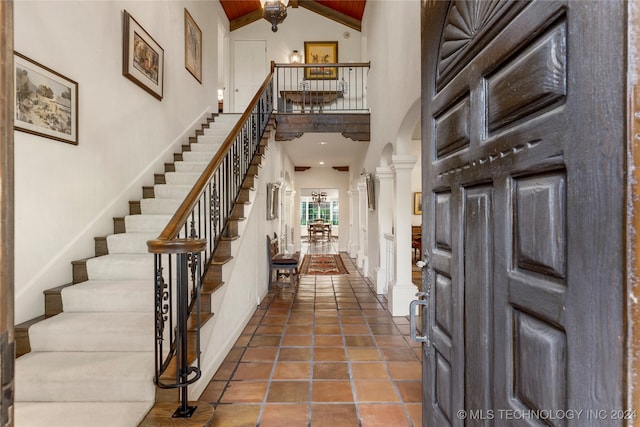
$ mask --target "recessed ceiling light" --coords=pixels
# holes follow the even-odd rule
[[[324,165],[326,163],[324,161],[320,161],[319,163],[320,165]]]
[[[326,141],[322,141],[321,140],[320,145],[327,145],[327,142]]]

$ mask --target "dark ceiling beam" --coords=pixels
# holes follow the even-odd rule
[[[263,18],[263,9],[259,8],[249,13],[230,21],[230,31],[233,31],[242,27],[250,24],[259,20]]]
[[[361,22],[358,20],[344,14],[336,11],[324,5],[311,0],[297,0],[299,6],[319,14],[329,19],[333,20],[357,31],[361,31]]]

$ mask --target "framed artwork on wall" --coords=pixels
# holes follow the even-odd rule
[[[375,208],[375,188],[374,179],[372,175],[368,173],[365,180],[366,184],[367,204],[369,210],[374,212]]]
[[[414,192],[414,203],[413,201],[414,210],[413,214],[416,215],[421,215],[422,213],[422,192]]]
[[[202,83],[202,32],[199,27],[191,16],[185,7],[184,13],[185,21],[185,68],[195,77],[198,82]]]
[[[267,220],[273,220],[278,218],[279,204],[279,191],[280,185],[276,183],[267,183]]]
[[[47,67],[17,52],[14,52],[14,104],[15,108],[14,127],[17,130],[76,145],[78,144],[78,83]]]
[[[141,87],[159,100],[163,98],[163,85],[164,51],[161,46],[157,43],[129,13],[125,9],[123,19],[123,75]]]
[[[304,42],[305,54],[305,64],[334,64],[338,62],[338,41],[321,41],[319,42]],[[305,67],[305,79],[312,80],[337,80],[338,76],[338,72],[337,67],[317,66],[319,67]]]

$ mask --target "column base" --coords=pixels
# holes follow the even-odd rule
[[[349,246],[349,257],[353,259],[357,258],[358,254],[358,245],[356,244],[350,243]]]
[[[412,283],[403,284],[397,283],[392,283],[389,287],[387,298],[388,302],[388,308],[392,315],[393,316],[405,316],[409,315],[410,304],[416,297],[416,293],[418,292],[418,288]]]
[[[387,276],[387,272],[385,268],[380,267],[376,267],[374,270],[376,278],[376,294],[387,294],[388,290]]]

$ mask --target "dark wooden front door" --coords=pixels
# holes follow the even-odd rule
[[[626,6],[620,1],[535,1],[526,2],[475,0],[449,2],[426,0],[423,7],[423,190],[426,206],[423,217],[426,270],[423,288],[429,291],[424,327],[431,344],[424,347],[424,426],[468,425],[553,426],[622,425],[625,414],[624,367],[624,192],[625,114],[624,67]]]

